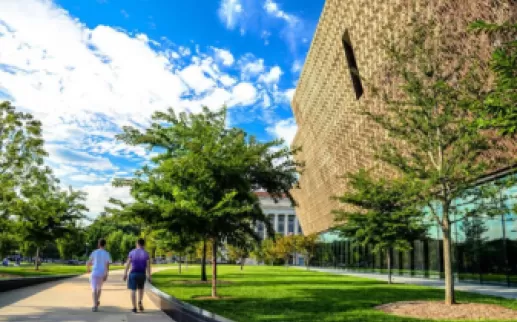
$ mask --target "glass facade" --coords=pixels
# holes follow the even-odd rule
[[[455,221],[452,228],[452,246],[453,266],[456,280],[487,284],[517,286],[517,229],[517,215],[511,211],[507,213],[493,217],[481,216]],[[386,253],[374,254],[371,247],[360,247],[348,240],[344,240],[334,233],[328,232],[321,235],[315,258],[310,264],[315,266],[330,267],[372,272],[384,273],[386,269]],[[391,251],[393,273],[402,275],[435,278],[443,278],[443,246],[441,228],[436,223],[430,225],[427,239],[415,241],[412,250],[408,252]],[[513,209],[513,198],[504,201],[506,209]],[[513,197],[517,192],[517,187],[507,191],[507,195]]]

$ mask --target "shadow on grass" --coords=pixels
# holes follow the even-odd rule
[[[329,284],[327,288],[308,288],[303,285],[290,291],[291,296],[267,298],[267,291],[262,298],[260,288],[255,293],[248,296],[238,296],[232,297],[231,292],[226,293],[224,287],[219,288],[221,295],[229,295],[229,298],[215,301],[207,299],[193,299],[186,301],[192,304],[236,321],[271,322],[304,322],[323,321],[327,322],[348,321],[360,321],[371,322],[375,321],[398,322],[433,321],[410,318],[406,318],[389,315],[373,309],[378,305],[400,301],[421,300],[443,301],[443,291],[418,287],[409,287],[405,285],[389,285],[378,282],[370,285],[358,283],[349,288],[343,288],[342,283],[339,289],[333,284]],[[486,297],[474,294],[458,292],[458,302],[477,302],[503,305],[510,308],[516,309],[517,305],[512,301],[491,297]],[[199,288],[199,294],[192,297],[208,295]]]

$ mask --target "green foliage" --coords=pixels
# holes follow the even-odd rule
[[[490,64],[491,69],[495,76],[495,86],[484,101],[479,119],[480,128],[497,129],[502,135],[509,136],[514,136],[517,132],[517,42],[516,38],[517,34],[517,24],[508,22],[501,24],[494,24],[483,21],[476,21],[470,25],[470,30],[479,33],[485,33],[490,35],[493,39],[497,39],[499,43],[493,51]]]
[[[411,242],[425,236],[426,227],[422,224],[424,215],[419,204],[415,203],[419,188],[417,181],[400,179],[389,180],[383,179],[374,179],[370,173],[362,169],[358,173],[348,175],[348,185],[351,189],[342,196],[337,198],[340,202],[354,207],[357,211],[334,210],[336,222],[345,222],[336,228],[344,237],[349,238],[361,246],[372,245],[372,252],[376,253],[393,248],[399,251],[407,251],[411,249]]]
[[[453,220],[461,220],[485,210],[485,198],[491,198],[484,186],[472,184],[488,171],[508,165],[508,161],[501,157],[486,158],[488,154],[495,154],[497,148],[477,126],[480,107],[487,94],[484,89],[487,76],[477,59],[470,57],[465,57],[465,53],[451,52],[451,47],[442,39],[436,39],[435,28],[431,25],[416,23],[407,35],[400,37],[405,41],[390,45],[388,52],[390,59],[387,69],[389,78],[397,81],[395,90],[386,90],[383,96],[388,109],[379,113],[364,112],[372,120],[386,130],[389,135],[389,140],[377,148],[377,158],[409,180],[414,180],[419,186],[418,201],[426,206],[426,210],[442,229],[444,242],[444,266],[446,285],[446,304],[454,303],[454,284],[452,272],[451,238],[451,225]],[[446,58],[449,64],[442,64]]]
[[[259,142],[253,137],[247,137],[246,133],[236,128],[226,128],[226,109],[214,112],[205,107],[200,115],[183,113],[176,115],[173,110],[155,113],[153,117],[154,123],[144,132],[131,127],[124,128],[124,133],[117,137],[130,145],[142,145],[159,153],[152,161],[153,165],[136,172],[133,180],[117,180],[113,183],[117,186],[129,186],[136,202],[127,205],[115,200],[116,208],[110,210],[124,217],[139,218],[153,230],[164,230],[182,236],[186,235],[195,236],[199,240],[209,240],[217,247],[222,240],[230,239],[245,235],[257,237],[252,228],[256,222],[264,222],[267,230],[271,233],[272,227],[260,208],[258,200],[253,191],[260,188],[266,189],[274,198],[280,198],[282,194],[290,195],[289,191],[296,182],[297,164],[290,157],[295,152],[281,146],[282,141]]]
[[[309,268],[311,259],[315,256],[316,252],[316,248],[318,241],[319,237],[320,236],[316,233],[305,236],[306,235],[298,235],[294,236],[294,245],[296,252],[300,253],[304,257],[305,265]]]

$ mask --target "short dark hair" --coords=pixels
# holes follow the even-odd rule
[[[137,244],[142,247],[145,246],[145,240],[142,238],[140,238],[137,240]]]
[[[98,245],[101,247],[105,247],[106,243],[106,240],[102,238],[98,240]]]

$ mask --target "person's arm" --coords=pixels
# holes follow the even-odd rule
[[[151,284],[151,261],[149,257],[147,264],[147,272],[148,280]]]
[[[104,281],[106,281],[108,277],[109,273],[109,268],[111,259],[108,256],[108,259],[105,264],[105,272]]]
[[[131,258],[132,257],[128,256],[127,261],[125,265],[124,277],[123,278],[125,282],[127,280],[128,272],[129,269],[131,265]]]
[[[90,273],[90,267],[91,267],[93,263],[93,259],[91,254],[89,258],[89,259],[86,263],[86,267],[87,273]]]

